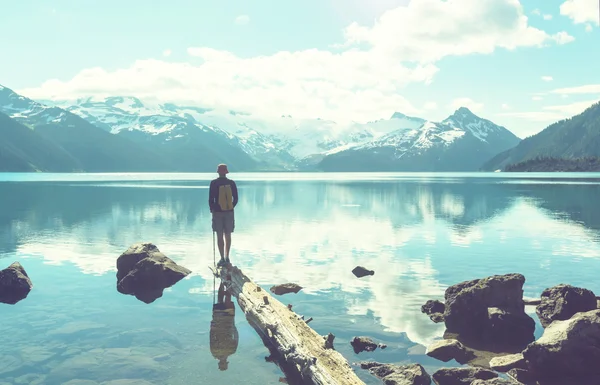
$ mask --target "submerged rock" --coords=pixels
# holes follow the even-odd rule
[[[445,306],[444,319],[448,333],[456,333],[467,339],[474,340],[490,345],[494,345],[498,348],[507,348],[519,350],[534,340],[535,321],[525,313],[522,288],[525,281],[524,275],[518,274],[508,274],[506,275],[496,275],[485,278],[462,282],[447,288],[445,294],[446,302]]]
[[[490,367],[494,370],[500,372],[507,372],[513,369],[527,369],[526,361],[522,353],[518,353],[516,354],[507,355],[503,356],[495,357],[490,360]]]
[[[133,295],[139,300],[146,303],[150,303],[161,297],[164,289],[170,287],[192,272],[184,267],[180,266],[160,252],[158,248],[152,243],[141,243],[133,245],[117,259],[117,290],[123,294]]]
[[[433,374],[433,379],[436,385],[469,385],[474,381],[478,379],[483,380],[487,380],[497,378],[498,374],[490,370],[481,368],[441,368]]]
[[[369,270],[361,266],[356,266],[352,271],[352,272],[356,277],[361,278],[365,276],[374,275],[374,271],[373,270]]]
[[[364,351],[373,351],[377,349],[378,345],[369,338],[367,337],[354,337],[352,341],[349,343],[351,344],[353,348],[355,353],[357,354]]]
[[[436,341],[429,346],[426,351],[426,355],[439,360],[445,362],[455,359],[458,363],[462,364],[466,363],[475,356],[462,345],[459,341],[451,339],[444,339]]]
[[[587,289],[576,287],[569,285],[561,284],[547,289],[542,292],[541,298],[541,302],[536,308],[536,312],[544,329],[555,320],[566,320],[570,318],[575,314],[579,312],[586,312],[597,308],[597,301],[594,293]]]
[[[14,262],[7,268],[0,271],[0,302],[13,305],[26,298],[33,287],[32,283],[25,270],[19,262]]]
[[[600,376],[600,324],[600,309],[575,314],[568,320],[554,321],[545,329],[543,335],[536,341],[530,344],[523,352],[528,368],[535,377],[540,378],[581,377]]]
[[[420,364],[403,365],[383,364],[373,362],[369,364],[369,372],[378,378],[382,380],[385,385],[430,385],[431,381],[431,377]]]
[[[437,300],[428,300],[421,308],[421,312],[428,315],[433,322],[437,323],[444,322],[445,304]]]
[[[284,283],[286,284],[275,285],[270,288],[271,292],[277,295],[282,295],[290,293],[297,293],[302,289],[303,289],[301,286],[294,283]]]

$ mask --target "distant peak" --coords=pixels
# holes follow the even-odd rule
[[[472,111],[466,107],[462,106],[464,107],[459,107],[455,112],[454,114],[459,114],[463,115],[466,114],[470,115],[474,115]]]
[[[394,112],[390,119],[404,119],[416,121],[422,121],[424,122],[425,120],[420,118],[409,116],[399,112]]]

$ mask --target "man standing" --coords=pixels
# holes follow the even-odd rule
[[[209,191],[209,205],[212,216],[212,225],[213,231],[217,233],[218,245],[221,258],[217,265],[222,266],[230,263],[229,255],[231,244],[231,235],[234,231],[235,224],[234,209],[238,201],[238,194],[237,187],[234,181],[227,178],[228,170],[227,165],[223,164],[218,164],[217,171],[219,177],[211,181]]]

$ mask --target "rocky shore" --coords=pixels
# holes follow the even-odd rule
[[[443,362],[454,360],[465,367],[439,369],[430,376],[421,365],[392,365],[373,362],[362,363],[362,367],[383,380],[386,385],[428,385],[432,381],[437,385],[500,385],[504,384],[543,385],[588,385],[600,383],[600,314],[596,295],[590,290],[562,284],[544,290],[536,306],[536,315],[545,331],[537,341],[534,336],[536,321],[526,313],[523,295],[524,276],[520,274],[505,274],[467,281],[448,287],[445,292],[444,301],[436,300],[427,301],[420,310],[434,322],[439,323],[444,322],[446,327],[444,338],[435,342],[427,348],[426,354]]]

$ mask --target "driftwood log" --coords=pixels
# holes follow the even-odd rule
[[[283,371],[288,377],[288,381],[305,384],[324,385],[364,385],[364,382],[359,379],[348,362],[341,354],[330,347],[332,342],[326,345],[326,338],[320,335],[315,331],[299,316],[252,281],[238,268],[234,266],[221,271],[221,277],[227,289],[238,301],[239,306],[252,326],[256,329]]]

